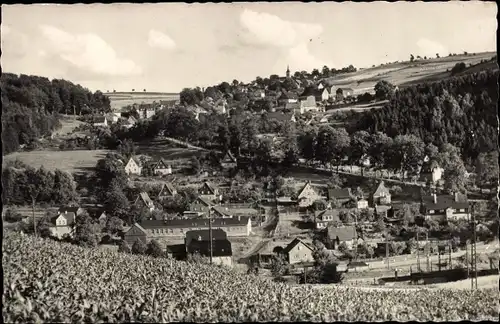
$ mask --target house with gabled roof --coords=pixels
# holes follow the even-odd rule
[[[108,125],[108,119],[104,116],[96,116],[95,118],[94,116],[93,125],[95,127],[107,127]]]
[[[66,211],[55,216],[51,218],[51,223],[49,229],[51,236],[56,237],[60,239],[67,235],[68,236],[72,237],[74,229],[76,218],[76,212],[68,212]]]
[[[219,189],[210,183],[208,182],[204,182],[202,186],[198,189],[198,193],[201,197],[210,201],[220,200],[223,198],[222,197],[219,192]]]
[[[227,238],[227,234],[221,229],[212,230],[211,236],[212,240],[210,240],[210,234],[209,230],[203,230],[189,231],[186,233],[185,244],[187,255],[193,254],[197,254],[203,257],[208,257],[212,256],[212,262],[215,264],[230,266],[232,265],[232,250],[231,243]]]
[[[170,165],[166,163],[163,159],[158,160],[160,161],[155,162],[151,165],[152,171],[154,175],[165,175],[172,174],[172,169]]]
[[[291,264],[311,263],[314,262],[313,254],[314,250],[313,248],[301,240],[296,238],[284,248],[281,252],[285,257],[287,262]]]
[[[310,95],[305,97],[300,101],[300,114],[302,114],[309,111],[317,112],[321,110],[320,109],[317,104],[316,102],[316,98],[314,95]]]
[[[138,207],[139,208],[146,208],[150,211],[153,211],[155,208],[153,201],[151,199],[147,193],[148,192],[140,192],[138,196],[134,202],[134,205]]]
[[[341,205],[348,203],[352,198],[351,188],[345,188],[339,189],[333,188],[329,188],[327,192],[328,198],[330,200],[334,200]]]
[[[430,182],[434,184],[441,180],[443,176],[444,172],[444,169],[440,167],[438,163],[435,161],[426,161],[428,162],[424,162],[420,169],[420,180],[426,182]]]
[[[278,100],[280,104],[284,105],[288,103],[297,103],[298,101],[298,96],[295,92],[283,90],[278,98]]]
[[[385,185],[384,181],[381,181],[375,190],[371,195],[371,198],[372,206],[379,205],[387,205],[391,203],[391,194],[388,188],[385,187]]]
[[[85,210],[83,208],[76,206],[61,206],[58,210],[58,215],[63,214],[74,214],[74,217],[79,216],[84,213]]]
[[[208,210],[214,206],[214,205],[211,200],[207,199],[206,198],[202,196],[198,196],[190,205],[188,211],[184,211],[183,215],[189,218],[208,217]]]
[[[342,223],[339,214],[340,211],[337,209],[325,209],[327,210],[319,211],[315,211],[315,225],[316,229],[323,229],[327,228],[329,224]]]
[[[176,188],[170,183],[168,182],[163,184],[157,197],[160,200],[167,198],[176,196],[178,193]]]
[[[356,232],[356,228],[353,226],[335,226],[335,224],[331,224],[333,225],[328,225],[327,232],[328,237],[333,246],[334,249],[338,247],[341,243],[345,243],[350,248],[355,244],[357,236]]]
[[[313,187],[310,181],[309,180],[299,192],[297,196],[297,199],[299,207],[310,207],[314,202],[315,201],[322,198],[322,197]]]
[[[227,169],[231,169],[236,167],[237,165],[237,161],[236,159],[230,151],[228,150],[225,155],[221,161],[221,164],[222,168]]]
[[[125,173],[128,175],[132,174],[136,175],[140,175],[142,171],[142,165],[139,160],[132,157],[131,157],[125,166]]]
[[[464,219],[466,220],[470,218],[469,202],[467,196],[462,194],[456,193],[452,195],[439,195],[435,194],[424,196],[421,199],[421,212],[426,219],[433,219],[439,221],[454,219]]]

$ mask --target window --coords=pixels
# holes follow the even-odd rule
[[[458,211],[462,212],[465,212],[465,209],[461,209]]]
[[[429,214],[433,214],[436,212],[433,210],[429,210]]]

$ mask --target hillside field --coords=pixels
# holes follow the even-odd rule
[[[85,248],[44,239],[34,239],[27,235],[6,231],[2,243],[2,259],[4,275],[3,321],[7,323],[46,322],[163,322],[215,322],[306,321],[310,322],[410,320],[425,321],[494,320],[498,318],[498,289],[464,290],[458,291],[441,289],[395,290],[372,290],[328,285],[330,289],[316,289],[309,286],[294,286],[283,283],[276,283],[258,276],[242,274],[225,267],[118,253],[111,249]]]
[[[112,93],[104,93],[110,100],[111,110],[115,111],[119,110],[125,106],[131,105],[135,103],[152,103],[153,101],[168,100],[175,100],[179,99],[179,94],[173,93],[147,92],[116,92]]]
[[[412,84],[422,82],[439,80],[451,76],[451,72],[447,72],[447,70],[451,71],[455,64],[461,62],[465,62],[466,66],[478,64],[482,60],[489,60],[497,54],[493,52],[488,52],[484,53],[478,53],[475,55],[458,55],[450,57],[435,58],[410,62],[402,62],[384,65],[371,68],[362,69],[356,72],[348,73],[326,79],[333,85],[352,88],[356,96],[365,92],[375,93],[373,89],[378,81],[385,80],[397,86],[402,87]],[[482,64],[486,67],[495,65],[486,63]]]
[[[17,159],[26,164],[33,167],[38,168],[43,165],[46,169],[51,170],[58,169],[72,173],[75,172],[86,172],[94,168],[98,160],[105,157],[108,152],[107,150],[77,150],[73,151],[42,151],[16,152],[3,157],[5,162],[14,161]]]

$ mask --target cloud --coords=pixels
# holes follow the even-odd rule
[[[281,57],[276,63],[274,67],[274,71],[282,71],[285,64],[289,64],[295,70],[311,70],[315,68],[319,69],[324,65],[332,66],[331,62],[329,62],[317,57],[310,52],[309,46],[310,40],[319,38],[323,31],[323,27],[318,24],[311,24],[288,21],[277,16],[266,13],[261,13],[245,9],[240,16],[240,23],[247,33],[242,36],[244,42],[255,47],[279,48],[282,52]]]
[[[442,55],[448,54],[448,49],[444,46],[441,44],[431,40],[425,38],[421,38],[417,43],[418,48],[419,46],[420,54],[425,55],[434,55],[438,52],[441,56]]]
[[[249,42],[264,45],[289,48],[295,46],[312,38],[319,36],[323,31],[322,26],[317,24],[310,24],[293,22],[284,20],[277,16],[266,13],[261,13],[246,9],[240,15],[240,23],[248,32],[247,37]]]
[[[74,35],[49,25],[40,26],[42,34],[48,42],[47,52],[58,57],[72,66],[83,71],[106,76],[121,76],[138,75],[142,73],[142,68],[130,59],[120,58],[112,47],[96,34],[80,34]]]
[[[153,29],[149,31],[148,40],[148,45],[151,47],[155,48],[159,48],[168,50],[172,50],[176,49],[177,45],[175,41],[169,36],[163,33]]]

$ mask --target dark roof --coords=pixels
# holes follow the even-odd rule
[[[330,225],[327,230],[328,232],[328,237],[333,240],[337,238],[338,237],[340,241],[340,242],[347,241],[351,240],[356,238],[356,230],[354,226],[350,226],[336,227],[332,225]]]
[[[231,214],[227,208],[220,206],[214,206],[213,209],[215,211],[223,216],[231,216]]]
[[[440,166],[434,161],[428,161],[423,163],[421,169],[420,168],[420,173],[429,174],[427,173],[432,173],[433,169],[434,169]]]
[[[226,239],[221,240],[214,240],[211,245],[212,251],[212,255],[215,257],[219,257],[232,256],[232,251],[231,242]],[[207,257],[210,256],[210,241],[202,241],[192,240],[187,247],[187,253],[198,253],[203,256]]]
[[[456,201],[454,196],[449,195],[445,195],[437,196],[437,203],[434,203],[434,198],[431,194],[430,196],[426,196],[422,197],[422,202],[424,206],[427,210],[440,210],[448,208],[461,209],[465,209],[469,207],[468,200],[466,195],[457,195],[458,201]]]
[[[292,119],[293,113],[272,112],[271,112],[270,111],[267,115],[268,119],[276,119],[282,121],[289,121]]]
[[[236,162],[236,159],[230,151],[227,151],[225,157],[224,155],[223,161]]]
[[[78,209],[80,209],[80,207],[76,206],[63,206],[65,207],[60,207],[58,210],[59,213],[64,214],[65,212],[72,213],[77,213]]]
[[[154,169],[161,168],[167,168],[170,166],[162,159],[161,159],[158,161],[153,162],[152,166]]]
[[[331,199],[333,198],[338,199],[350,199],[351,197],[351,190],[350,188],[347,188],[343,189],[328,189],[328,198]]]
[[[106,119],[106,117],[104,116],[96,116],[98,117],[94,117],[94,123],[104,123]]]
[[[152,201],[147,193],[148,192],[140,192],[138,198],[136,199],[139,199],[143,201],[148,207],[152,205],[153,203],[153,201]]]
[[[366,262],[360,261],[351,261],[347,266],[348,268],[363,267],[369,266]]]
[[[170,183],[164,183],[158,195],[159,197],[165,191],[169,193],[171,194],[169,195],[173,195],[176,191],[175,187]]]
[[[193,203],[197,203],[201,202],[203,204],[207,206],[212,206],[213,204],[213,203],[206,199],[200,196],[199,197],[198,196],[194,202],[193,200]]]
[[[186,251],[185,244],[176,244],[174,245],[167,245],[167,252],[170,253],[185,253]]]
[[[283,249],[282,253],[288,253],[296,246],[301,243],[305,245],[308,249],[313,250],[313,248],[312,248],[308,245],[299,239],[297,238],[295,239]]]
[[[208,219],[182,219],[160,220],[143,220],[140,224],[144,229],[161,228],[179,228],[202,227],[209,227]],[[251,218],[248,216],[239,216],[241,217],[225,218],[214,218],[212,221],[212,227],[238,226],[246,226]]]
[[[209,241],[210,239],[210,235],[209,230],[194,230],[186,232],[185,241],[188,246],[190,242],[192,240],[205,241]],[[222,240],[227,239],[227,234],[224,230],[220,229],[213,229],[212,232],[212,240]]]
[[[205,187],[206,187],[214,194],[216,193],[216,189],[212,184],[208,182],[204,182],[204,183],[200,189],[200,190],[204,188]]]
[[[388,210],[391,209],[391,206],[377,205],[375,207],[375,213],[387,213]]]
[[[316,214],[316,218],[320,220],[324,220],[324,216],[332,216],[333,220],[331,221],[336,221],[340,222],[339,211],[338,209],[326,209],[328,210],[321,211],[317,211]]]
[[[286,103],[285,105],[285,109],[292,110],[298,109],[300,108],[300,104],[299,102],[295,102],[293,103]]]
[[[280,96],[279,98],[280,100],[293,99],[298,99],[298,95],[290,90],[289,92],[283,91]]]

